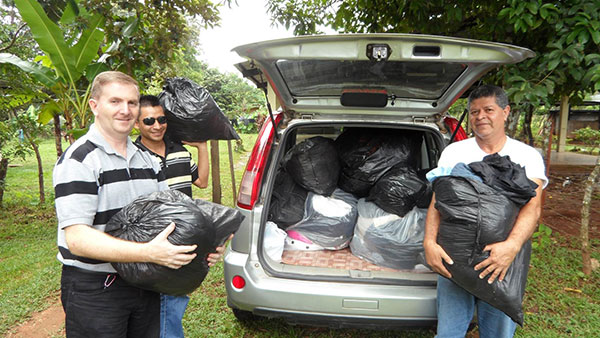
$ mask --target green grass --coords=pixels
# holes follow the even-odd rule
[[[600,322],[600,270],[594,271],[591,276],[585,277],[581,271],[582,267],[581,254],[578,241],[573,238],[567,238],[553,234],[552,243],[540,251],[535,251],[531,261],[529,275],[524,304],[525,318],[524,328],[518,331],[518,335],[524,337],[592,337],[598,335]],[[592,240],[592,257],[600,260],[600,241]]]
[[[6,185],[3,202],[6,206],[13,205],[39,205],[38,174],[37,163],[33,154],[22,160],[18,159],[10,162],[7,174]],[[52,170],[57,159],[55,145],[53,139],[46,139],[39,144],[44,174],[44,187],[47,203],[53,206],[54,194],[52,186]],[[67,149],[68,143],[63,142],[63,150]]]
[[[2,278],[0,285],[0,335],[12,326],[23,321],[33,312],[42,310],[47,307],[49,302],[58,298],[60,286],[60,264],[56,259],[56,226],[53,205],[35,206],[16,206],[1,210],[0,225],[0,274]]]
[[[221,191],[221,204],[232,207],[234,204],[234,200],[228,150],[227,141],[219,141],[219,156]],[[236,151],[236,141],[231,141],[233,160],[236,192],[239,192],[239,184],[249,156],[257,136],[257,134],[242,134],[240,135],[244,151]],[[213,201],[212,190],[212,175],[209,173],[208,187],[204,189],[193,188],[193,197]],[[197,163],[197,152],[195,148],[186,146],[192,155]],[[210,149],[209,151],[209,162],[210,160]]]
[[[60,265],[56,259],[56,221],[54,216],[51,171],[56,158],[53,140],[48,140],[41,143],[46,181],[47,204],[39,205],[37,186],[37,169],[34,156],[15,163],[21,166],[9,168],[4,207],[0,209],[0,272],[4,280],[0,285],[0,336],[16,325],[25,321],[35,312],[45,309],[59,298]],[[581,256],[576,240],[552,233],[551,244],[534,252],[530,269],[526,297],[524,302],[525,320],[524,328],[517,328],[516,336],[521,337],[596,337],[600,323],[600,270],[587,277],[581,274]],[[184,319],[184,327],[188,337],[409,337],[433,337],[434,330],[388,331],[376,331],[344,329],[338,330],[289,325],[280,320],[260,320],[246,324],[238,322],[226,304],[226,295],[223,277],[223,266],[220,262],[210,272],[201,287],[192,294],[190,303]],[[226,142],[220,141],[222,196],[223,204],[232,206],[232,195]],[[256,135],[241,135],[246,152],[234,154],[237,188]],[[210,182],[208,189],[194,189],[195,198],[211,199]],[[596,239],[592,244],[592,257],[600,260],[600,242]]]

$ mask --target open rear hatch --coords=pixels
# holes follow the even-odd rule
[[[253,43],[237,47],[232,50],[249,61],[237,65],[238,69],[258,86],[264,88],[269,83],[287,114],[299,113],[338,114],[361,114],[427,116],[445,112],[457,98],[485,73],[498,65],[516,63],[535,54],[529,49],[504,44],[464,39],[424,35],[392,34],[350,34],[330,36],[307,36]]]

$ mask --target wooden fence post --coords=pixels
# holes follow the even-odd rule
[[[220,171],[219,148],[219,140],[210,140],[211,164],[212,191],[212,201],[215,203],[221,204],[221,200],[222,196],[220,178]]]
[[[230,169],[231,178],[232,186],[232,206],[235,207],[237,198],[235,175],[233,159],[233,153],[232,149],[231,140],[227,140],[228,150]]]

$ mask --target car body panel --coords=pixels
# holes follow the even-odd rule
[[[291,278],[277,278],[267,275],[258,260],[249,259],[247,255],[228,250],[225,263],[228,267],[225,272],[225,280],[230,281],[234,275],[243,275],[246,280],[246,286],[241,290],[235,289],[230,283],[226,283],[229,305],[245,311],[254,311],[258,308],[263,310],[268,309],[277,312],[290,312],[309,313],[332,316],[337,315],[360,316],[374,318],[400,318],[418,320],[435,320],[435,287],[427,286],[407,286],[355,283],[347,283],[341,284],[337,282],[299,280]],[[260,299],[260,306],[256,304],[256,299]]]

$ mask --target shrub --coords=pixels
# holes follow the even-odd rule
[[[574,131],[574,136],[575,134],[574,141],[576,141],[585,144],[588,148],[589,153],[592,154],[596,148],[600,147],[600,130],[595,130],[587,126],[586,128],[582,128]]]

